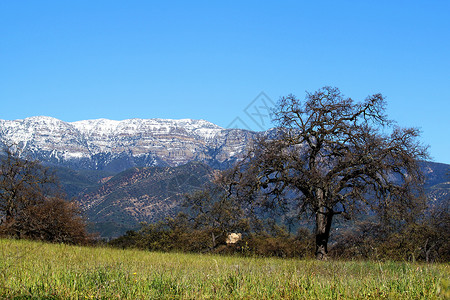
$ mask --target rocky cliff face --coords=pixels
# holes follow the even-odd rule
[[[206,121],[186,119],[178,120],[152,119],[132,119],[121,121],[117,121],[102,119],[73,122],[65,122],[51,117],[32,117],[21,120],[0,120],[0,143],[7,145],[17,145],[21,150],[24,156],[28,156],[50,164],[65,166],[74,169],[106,170],[118,172],[136,166],[178,166],[193,161],[203,162],[215,168],[224,168],[228,166],[242,155],[248,143],[257,133],[251,131],[235,129],[225,129]]]

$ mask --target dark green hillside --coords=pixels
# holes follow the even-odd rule
[[[101,180],[108,177],[113,176],[115,173],[105,171],[95,170],[73,170],[68,168],[60,167],[54,167],[55,173],[57,177],[58,177],[63,188],[66,193],[68,198],[76,197],[80,193],[89,189],[94,189],[99,186]]]

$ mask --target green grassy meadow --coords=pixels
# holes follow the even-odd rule
[[[176,253],[160,253],[132,250],[123,250],[99,247],[94,248],[2,239],[0,243],[0,298],[11,299],[320,299],[445,299],[450,297],[449,283],[450,271],[449,264],[429,264],[398,262],[383,262],[341,261],[321,262],[313,260],[280,259],[270,258],[252,258]]]

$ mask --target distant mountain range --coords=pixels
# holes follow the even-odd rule
[[[183,194],[199,188],[210,179],[215,170],[227,168],[244,154],[247,146],[258,134],[268,134],[236,129],[225,129],[204,120],[191,120],[135,119],[120,121],[114,121],[102,119],[67,123],[57,119],[46,117],[33,117],[27,119],[10,121],[0,120],[0,143],[4,145],[15,145],[20,148],[24,157],[31,157],[55,168],[65,190],[69,197],[78,200],[95,229],[104,237],[111,237],[123,234],[126,230],[135,228],[139,222],[154,222],[174,215],[182,209]],[[450,165],[423,161],[422,167],[427,178],[426,187],[430,206],[449,205],[450,199]]]
[[[17,145],[22,151],[24,156],[30,157],[55,166],[62,166],[77,170],[98,170],[118,172],[137,166],[179,166],[192,161],[202,162],[214,168],[222,169],[231,165],[244,151],[250,140],[254,138],[258,133],[246,130],[236,129],[225,129],[207,121],[186,119],[178,120],[156,119],[133,119],[118,121],[103,119],[68,122],[49,117],[32,117],[21,120],[0,120],[0,143],[4,145]]]

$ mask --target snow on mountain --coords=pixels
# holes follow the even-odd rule
[[[245,150],[247,143],[256,133],[250,131],[234,129],[225,129],[204,120],[183,119],[179,120],[161,119],[131,119],[120,121],[104,119],[87,120],[74,122],[66,122],[50,117],[40,116],[27,118],[22,120],[0,120],[0,143],[7,145],[16,145],[22,150],[23,154],[52,164],[63,165],[79,169],[109,169],[119,171],[126,168],[138,165],[146,166],[157,165],[177,166],[195,160],[207,163],[212,166],[217,167],[223,166],[237,159]]]
[[[100,135],[104,136],[109,135],[120,135],[124,134],[133,135],[144,132],[152,132],[156,134],[169,134],[172,132],[179,130],[184,130],[189,134],[195,134],[206,140],[214,137],[219,132],[223,130],[223,128],[209,122],[202,120],[183,119],[179,120],[159,119],[130,119],[122,121],[117,121],[105,119],[98,119],[94,120],[88,120],[69,123],[70,124],[80,131],[81,134],[88,135]]]

